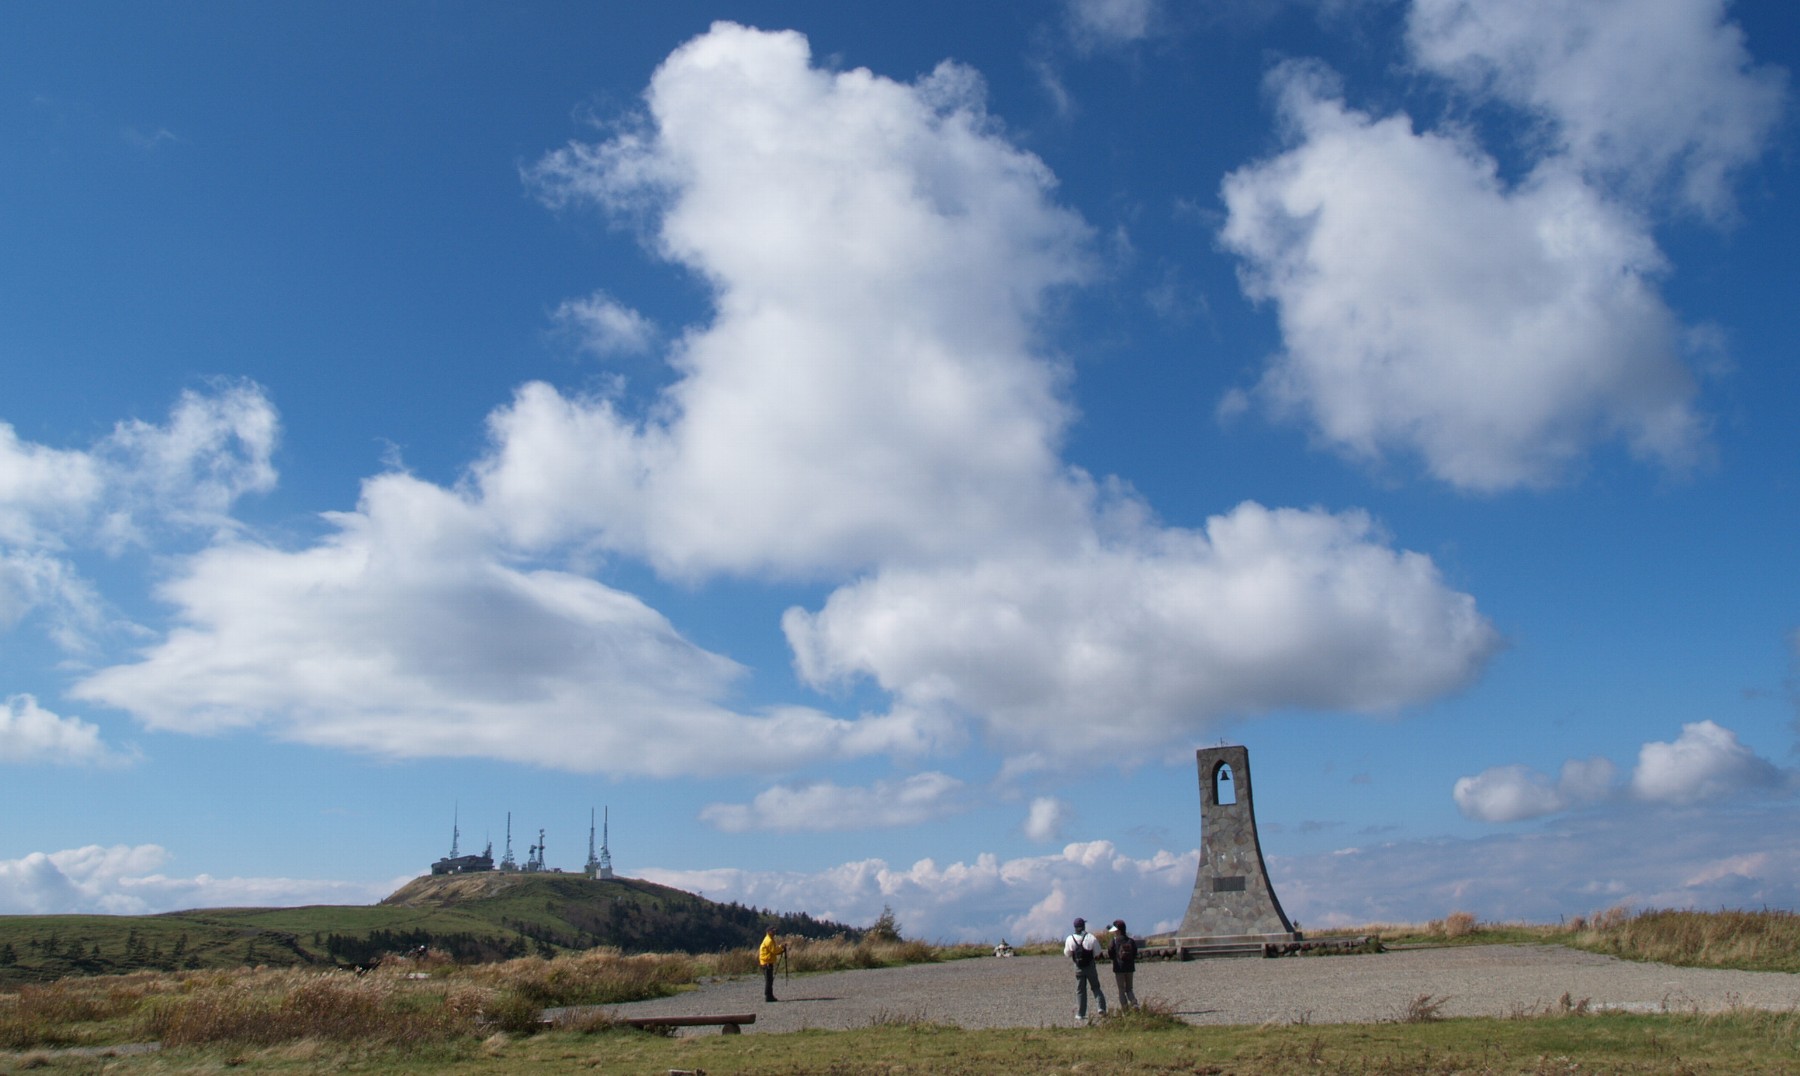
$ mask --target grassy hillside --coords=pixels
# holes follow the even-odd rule
[[[467,963],[608,947],[630,952],[708,952],[756,945],[770,920],[785,934],[820,938],[842,933],[856,938],[861,931],[801,915],[781,915],[734,904],[721,904],[678,890],[626,877],[594,882],[578,875],[497,873],[417,878],[376,906],[208,909],[144,916],[0,916],[0,987],[73,975],[249,966],[365,965],[389,953],[428,947]]]

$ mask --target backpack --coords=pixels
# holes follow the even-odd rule
[[[1123,969],[1130,969],[1134,967],[1138,947],[1136,942],[1127,934],[1119,937],[1115,943],[1115,954],[1113,958],[1116,967]]]
[[[1091,965],[1094,960],[1094,952],[1085,946],[1086,935],[1078,934],[1070,934],[1069,939],[1073,944],[1073,951],[1069,954],[1076,968],[1084,968]]]

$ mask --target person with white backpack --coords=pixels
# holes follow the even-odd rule
[[[1087,1020],[1088,994],[1090,987],[1097,1002],[1099,1016],[1104,1016],[1107,1010],[1107,1001],[1102,989],[1095,961],[1101,950],[1095,936],[1086,930],[1085,919],[1078,917],[1073,922],[1073,932],[1065,940],[1064,951],[1074,964],[1076,976],[1076,1020],[1083,1022]]]

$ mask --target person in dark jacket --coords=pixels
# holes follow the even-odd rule
[[[1107,950],[1115,980],[1118,1000],[1122,1010],[1131,1010],[1139,1007],[1133,988],[1133,983],[1138,945],[1128,932],[1126,924],[1122,919],[1114,919],[1112,926],[1112,934]]]

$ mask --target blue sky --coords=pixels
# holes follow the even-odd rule
[[[1788,305],[1796,286],[1794,22],[1777,2],[1474,0],[1074,0],[1033,5],[651,4],[11,5],[0,61],[0,913],[375,901],[448,850],[453,815],[465,849],[546,838],[550,865],[580,869],[590,808],[608,807],[617,869],[718,897],[866,923],[890,905],[909,934],[938,939],[1050,936],[1074,913],[1168,928],[1184,911],[1199,840],[1194,748],[1225,740],[1250,746],[1264,847],[1281,899],[1302,926],[1476,916],[1549,920],[1615,905],[1797,907],[1800,441]]]

